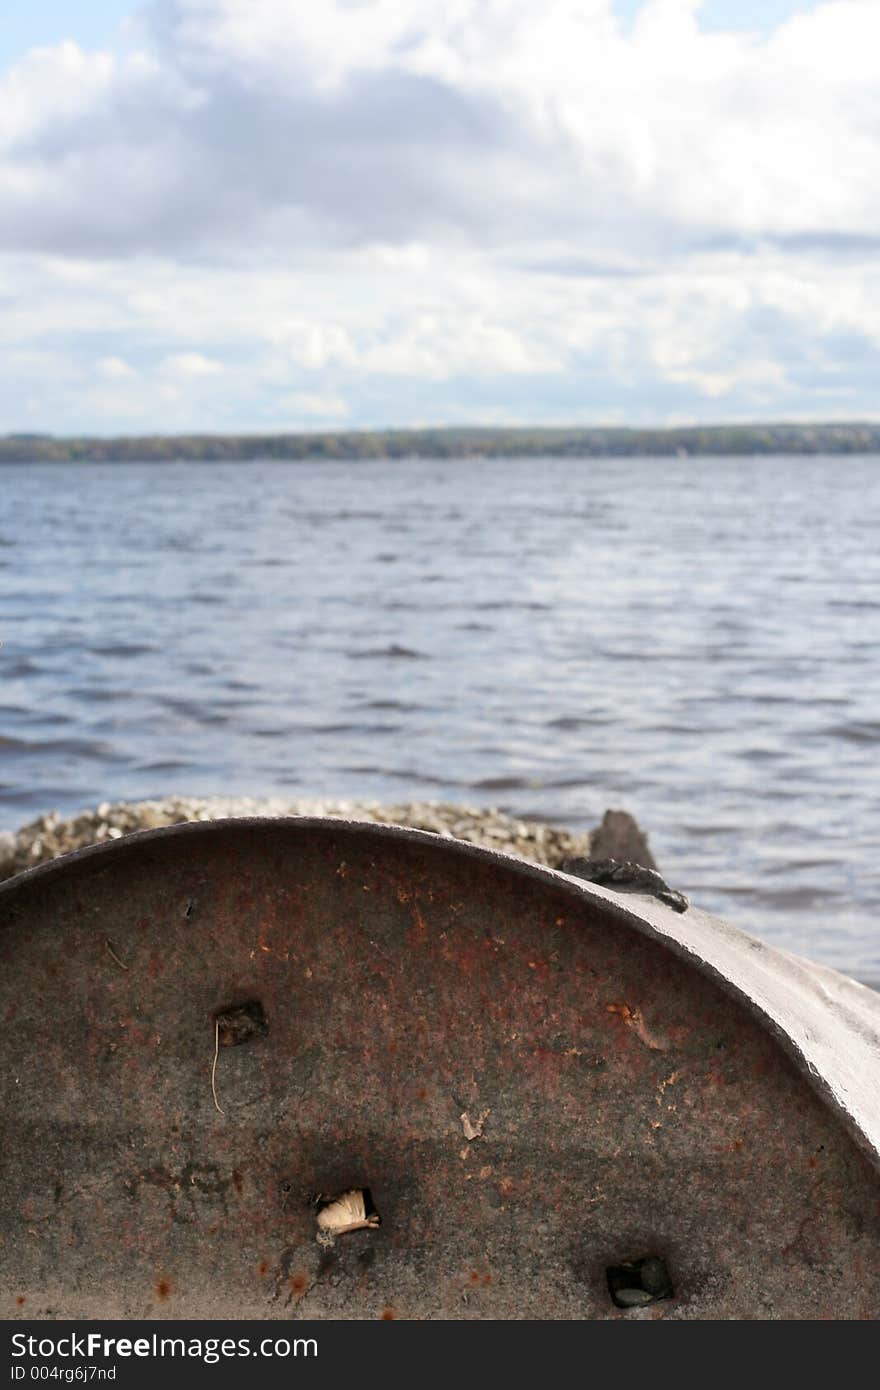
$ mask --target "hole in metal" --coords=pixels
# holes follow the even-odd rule
[[[666,1264],[659,1256],[651,1255],[637,1260],[610,1266],[605,1270],[610,1295],[615,1306],[625,1308],[645,1306],[673,1296],[674,1292]]]
[[[220,1046],[227,1047],[240,1045],[249,1041],[253,1038],[265,1036],[269,1032],[268,1022],[263,1005],[258,1001],[251,1000],[219,1011],[215,1014]]]
[[[376,1229],[380,1224],[380,1218],[369,1188],[357,1189],[353,1188],[331,1197],[320,1194],[318,1198],[317,1222],[320,1238],[330,1239],[349,1232],[362,1229]]]

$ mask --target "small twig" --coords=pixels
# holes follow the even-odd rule
[[[106,948],[110,956],[117,965],[124,971],[128,971],[129,967],[117,956],[108,937],[105,941]]]
[[[220,1105],[217,1096],[215,1080],[217,1063],[219,1052],[219,1019],[215,1019],[215,1048],[212,1066],[211,1077],[211,1085],[214,1104],[217,1110],[221,1114],[226,1114]]]

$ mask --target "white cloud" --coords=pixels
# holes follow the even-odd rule
[[[413,0],[324,0],[315,7],[270,0],[170,0],[153,11],[152,48],[120,54],[83,54],[72,41],[30,54],[0,81],[0,185],[5,213],[0,230],[4,244],[118,252],[248,243],[256,233],[276,243],[324,244],[328,236],[363,242],[461,238],[483,245],[550,231],[602,245],[628,241],[640,249],[689,232],[780,234],[810,230],[875,232],[880,220],[880,132],[874,119],[880,4],[877,0],[833,0],[784,24],[769,37],[700,31],[698,5],[687,0],[647,0],[633,29],[623,30],[605,0],[449,0],[417,6]]]
[[[646,0],[634,26],[620,24],[604,0],[327,0],[308,6],[285,0],[161,0],[147,10],[125,49],[87,54],[70,42],[32,52],[0,78],[0,336],[9,370],[0,391],[0,427],[14,428],[20,400],[38,398],[53,428],[135,427],[161,407],[163,421],[195,429],[207,416],[233,429],[296,418],[353,420],[442,418],[447,408],[463,418],[590,418],[683,416],[692,412],[830,410],[851,373],[855,406],[872,408],[866,367],[880,358],[880,127],[875,117],[880,0],[829,0],[766,34],[703,32],[697,0]]]
[[[444,257],[443,272],[421,263],[380,265],[370,252],[331,253],[300,271],[258,264],[180,266],[158,259],[137,262],[139,313],[132,314],[129,263],[104,263],[98,282],[66,286],[62,334],[57,331],[58,280],[44,293],[46,271],[40,258],[20,259],[4,288],[10,308],[0,319],[0,339],[5,340],[0,417],[16,428],[18,401],[37,393],[47,412],[46,428],[115,430],[293,428],[296,423],[402,424],[427,419],[651,421],[667,415],[837,414],[841,386],[858,385],[849,414],[877,415],[873,382],[880,364],[880,267],[868,257],[853,270],[833,259],[807,261],[770,247],[762,253],[704,253],[635,275],[538,274],[463,251]],[[86,323],[100,324],[107,347],[100,395],[81,353],[80,335]],[[105,364],[115,357],[134,369],[136,377]]]
[[[276,407],[279,411],[289,411],[292,421],[290,428],[295,429],[301,427],[304,420],[310,423],[319,422],[326,425],[341,425],[347,422],[350,412],[348,404],[341,396],[328,394],[301,392],[281,397],[277,400]]]
[[[111,380],[128,380],[137,375],[134,369],[125,360],[118,356],[109,356],[98,360],[97,369],[101,376]]]
[[[167,356],[160,365],[160,371],[172,377],[183,378],[202,378],[214,376],[220,373],[223,369],[221,364],[197,352],[184,352]]]
[[[13,148],[37,132],[73,122],[95,109],[112,89],[116,76],[116,65],[110,53],[85,54],[74,41],[66,41],[52,48],[38,48],[25,55],[15,66],[0,77],[0,148]]]

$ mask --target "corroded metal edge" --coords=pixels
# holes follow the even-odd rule
[[[317,829],[366,839],[410,842],[439,853],[491,862],[522,877],[571,893],[572,897],[600,902],[613,919],[664,945],[740,1003],[775,1038],[820,1097],[835,1112],[854,1139],[880,1171],[880,994],[833,970],[768,945],[716,917],[693,907],[681,915],[652,898],[614,892],[509,853],[407,827],[363,821],[313,817],[243,817],[199,822],[187,822],[132,833],[112,842],[89,846],[17,874],[0,884],[0,907],[19,890],[110,855],[116,858],[147,843],[229,830]]]

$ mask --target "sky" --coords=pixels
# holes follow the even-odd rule
[[[664,425],[720,421],[880,419],[880,0],[541,0],[174,0],[139,5],[128,0],[33,0],[3,15],[0,44],[0,432],[154,433],[538,424]]]

